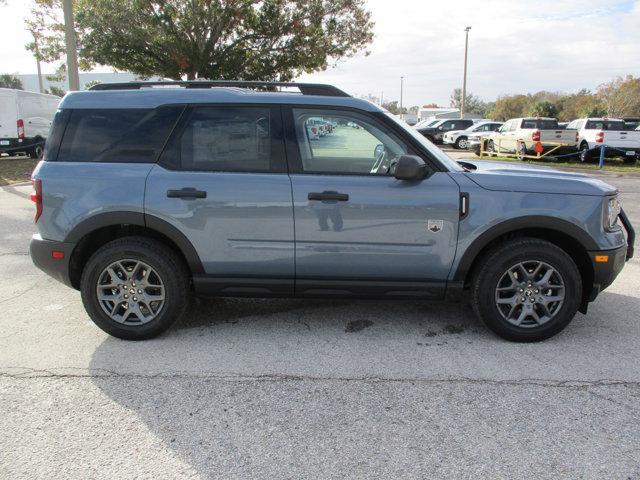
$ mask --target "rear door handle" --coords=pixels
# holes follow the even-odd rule
[[[167,190],[167,198],[207,198],[207,191],[201,191],[191,187],[186,187],[179,190]]]
[[[323,192],[310,192],[308,195],[308,200],[317,200],[324,201],[328,200],[337,201],[348,201],[350,195],[333,191],[325,191]]]

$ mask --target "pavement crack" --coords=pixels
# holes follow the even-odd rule
[[[640,387],[640,381],[629,381],[614,379],[582,380],[578,379],[570,380],[556,380],[529,378],[500,380],[494,379],[461,377],[439,378],[401,377],[396,378],[377,376],[338,377],[288,374],[263,374],[219,373],[201,374],[184,372],[144,373],[119,372],[106,369],[92,369],[88,371],[82,368],[38,369],[23,367],[6,367],[0,373],[0,377],[15,379],[41,379],[45,378],[80,379],[84,378],[107,379],[197,379],[223,381],[307,381],[330,382],[412,383],[433,384],[478,384],[504,386],[530,386],[560,388],[582,389],[606,386],[622,386],[636,388]]]

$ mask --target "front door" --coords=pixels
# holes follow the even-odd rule
[[[385,295],[390,296],[406,294],[441,298],[455,253],[459,214],[459,188],[446,172],[434,172],[418,183],[396,180],[391,174],[394,162],[401,154],[414,154],[413,149],[380,120],[371,116],[344,110],[304,108],[294,108],[286,111],[287,127],[287,148],[293,191],[296,245],[296,293],[302,295],[326,294]],[[310,118],[320,119],[332,126],[331,133],[319,138],[309,135],[306,125]]]
[[[177,228],[193,245],[202,263],[204,272],[194,277],[195,288],[210,293],[235,295],[240,294],[293,294],[294,264],[294,234],[290,179],[287,175],[279,107],[204,106],[188,108],[157,165],[152,169],[146,185],[145,210],[149,223],[156,219],[167,222]]]

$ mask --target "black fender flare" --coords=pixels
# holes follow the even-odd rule
[[[479,254],[489,245],[494,241],[503,235],[521,230],[533,229],[544,230],[551,232],[556,232],[568,237],[579,243],[586,251],[593,251],[600,250],[597,242],[584,230],[577,225],[569,221],[557,218],[544,216],[526,216],[510,219],[493,226],[476,238],[473,242],[466,250],[459,261],[454,275],[452,281],[464,281],[472,266]]]
[[[114,211],[98,214],[84,220],[74,227],[67,235],[64,242],[77,243],[87,235],[101,228],[122,225],[133,225],[147,228],[155,231],[170,239],[180,250],[187,262],[189,268],[194,275],[200,275],[205,273],[202,262],[196,250],[190,240],[178,229],[166,221],[154,216],[140,212],[122,211]]]

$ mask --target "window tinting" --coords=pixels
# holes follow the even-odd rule
[[[46,140],[44,154],[44,159],[50,161],[55,161],[58,155],[61,139],[62,139],[70,112],[69,110],[58,110],[55,115]]]
[[[616,131],[620,131],[625,130],[625,123],[622,121],[600,120],[589,120],[586,124],[586,129],[609,130]]]
[[[100,162],[145,163],[154,163],[183,107],[160,107],[156,109],[78,109],[71,112],[58,157],[58,161],[81,162]]]
[[[271,151],[272,147],[270,109],[249,107],[198,107],[193,110],[181,133],[175,137],[163,156],[167,163],[183,170],[196,171],[261,172],[271,171]]]
[[[548,130],[559,129],[558,123],[556,120],[535,119],[531,120],[523,120],[521,129],[533,129]]]

